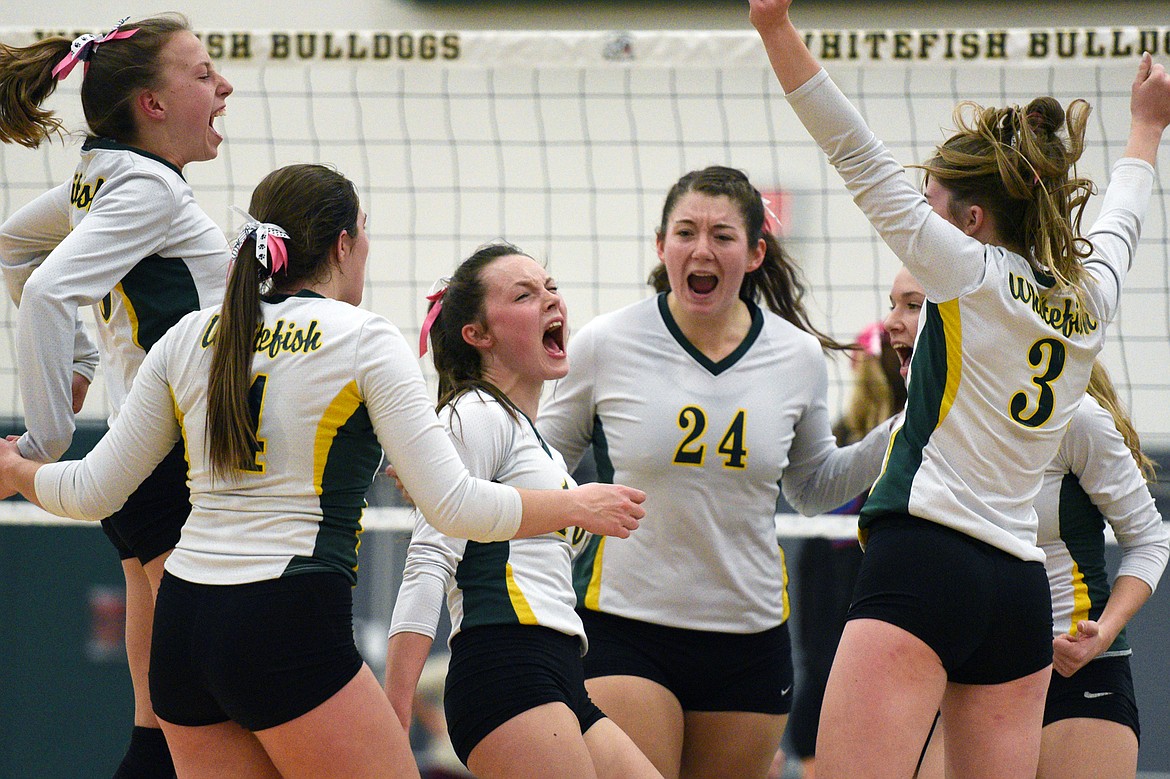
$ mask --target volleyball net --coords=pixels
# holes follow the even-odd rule
[[[246,207],[253,187],[271,169],[294,162],[331,163],[359,185],[372,243],[364,305],[390,318],[410,340],[417,337],[427,290],[477,246],[489,240],[507,239],[548,264],[566,298],[572,327],[650,294],[645,278],[657,262],[652,240],[666,191],[683,172],[715,163],[743,168],[779,214],[783,240],[804,268],[813,322],[845,341],[886,312],[889,285],[898,266],[790,111],[754,32],[545,32],[258,31],[200,30],[218,68],[235,85],[222,126],[226,139],[216,160],[189,165],[184,172],[204,208],[232,235],[239,222],[228,206]],[[920,162],[951,127],[951,110],[963,98],[986,104],[1024,103],[1038,94],[1087,99],[1094,108],[1080,170],[1103,188],[1126,140],[1130,83],[1142,48],[1164,57],[1170,46],[1170,28],[813,31],[809,44],[900,161]],[[1170,444],[1170,416],[1163,411],[1170,384],[1170,242],[1166,220],[1168,176],[1164,163],[1119,318],[1113,325],[1103,357],[1147,442]],[[79,70],[50,101],[76,135],[36,151],[0,146],[0,218],[72,175],[81,133]],[[17,378],[13,305],[0,302],[0,417],[23,417]],[[830,361],[830,411],[840,411],[851,387],[847,360]],[[80,31],[0,29],[0,40],[20,46],[46,34]],[[100,373],[83,415],[97,425],[105,414]],[[1090,222],[1101,198],[1094,198],[1086,214]]]

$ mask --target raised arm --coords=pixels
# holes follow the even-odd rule
[[[1141,58],[1131,90],[1131,125],[1125,155],[1154,164],[1163,133],[1170,122],[1170,78],[1163,65],[1153,63],[1151,55],[1146,51]]]
[[[793,0],[750,0],[750,21],[759,33],[773,69],[786,94],[793,92],[818,73],[821,67],[805,44],[803,39],[789,18],[789,11]]]

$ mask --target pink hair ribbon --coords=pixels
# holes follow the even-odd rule
[[[763,227],[763,232],[774,235],[778,237],[781,225],[779,219],[770,207],[771,203],[768,199],[761,197],[761,199],[765,213],[765,217]]]
[[[267,269],[270,276],[274,275],[287,266],[288,254],[284,239],[290,239],[289,234],[277,225],[258,221],[245,212],[233,206],[234,210],[246,216],[248,220],[240,229],[230,251],[231,261],[235,261],[244,242],[250,237],[255,237],[256,257],[260,264]]]
[[[857,336],[857,343],[863,348],[865,352],[875,357],[880,357],[882,354],[882,347],[883,341],[888,341],[888,336],[881,321],[868,324]]]
[[[60,80],[66,79],[78,62],[85,62],[88,70],[88,61],[98,46],[113,40],[126,39],[138,32],[137,28],[129,30],[120,30],[121,26],[130,18],[128,16],[123,18],[106,34],[100,37],[89,34],[84,34],[75,39],[70,46],[70,53],[57,63],[52,72],[52,76]]]
[[[433,304],[426,315],[422,324],[420,332],[419,349],[419,357],[425,356],[427,349],[428,338],[434,323],[441,311],[442,307],[442,300],[448,288],[445,284],[442,288],[435,292],[427,295],[425,298]]]

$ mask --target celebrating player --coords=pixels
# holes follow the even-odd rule
[[[1023,108],[985,109],[969,105],[958,113],[959,130],[927,161],[924,197],[816,62],[789,18],[790,0],[751,0],[751,17],[792,108],[833,164],[878,232],[925,287],[928,301],[913,359],[906,422],[894,436],[885,468],[861,514],[867,546],[851,611],[826,691],[817,751],[820,776],[905,776],[910,774],[939,705],[947,735],[947,766],[965,776],[1034,777],[1039,756],[1041,721],[1051,668],[1050,600],[1032,505],[1066,428],[1079,405],[1134,253],[1153,180],[1152,162],[1170,115],[1170,78],[1144,55],[1133,85],[1130,135],[1125,157],[1116,164],[1100,217],[1086,239],[1078,234],[1079,215],[1092,183],[1069,174],[1083,147],[1088,105],[1075,100],[1066,111],[1053,98],[1038,98]]]
[[[885,423],[855,446],[837,449],[826,405],[827,372],[822,342],[805,316],[796,266],[781,248],[758,191],[740,170],[715,166],[685,174],[667,194],[655,243],[661,263],[650,277],[659,295],[590,321],[570,342],[571,372],[557,384],[537,427],[573,468],[591,443],[602,481],[632,481],[647,491],[647,521],[629,541],[596,538],[576,561],[579,609],[591,645],[584,664],[590,697],[627,733],[665,776],[765,776],[780,742],[792,698],[793,675],[783,554],[776,541],[775,510],[781,483],[788,501],[807,514],[832,509],[868,489],[878,472],[891,427]]]
[[[478,777],[660,777],[625,734],[592,703],[585,689],[581,656],[588,642],[575,606],[570,559],[583,548],[590,535],[575,528],[526,539],[484,544],[445,537],[417,517],[390,631],[385,688],[405,728],[409,726],[414,691],[433,640],[445,592],[452,620],[451,655],[444,703],[454,750]],[[567,312],[554,282],[537,262],[512,245],[500,243],[483,247],[462,263],[431,305],[433,357],[439,376],[440,415],[470,472],[481,478],[530,488],[563,489],[575,486],[556,450],[546,445],[534,426],[544,381],[563,377],[570,366],[564,348],[568,333]]]
[[[93,304],[110,403],[110,421],[116,418],[145,355],[168,328],[186,313],[221,302],[228,257],[223,232],[198,206],[182,172],[188,163],[215,159],[222,138],[213,125],[232,90],[182,16],[166,15],[118,26],[103,36],[83,35],[74,41],[50,36],[22,49],[0,45],[0,77],[6,102],[0,112],[0,139],[34,148],[62,130],[60,121],[40,105],[75,68],[89,134],[72,179],[41,195],[11,216],[0,228],[0,259],[9,293],[17,305],[17,352],[27,431],[18,442],[21,453],[42,463],[58,459],[68,448],[98,357],[77,316],[79,306]],[[150,704],[147,679],[154,600],[165,561],[190,510],[183,445],[179,441],[129,500],[101,524],[120,556],[126,583],[126,646],[135,698],[134,731],[116,778],[173,776],[173,766]]]
[[[382,689],[353,644],[352,597],[364,496],[385,449],[426,518],[447,533],[487,541],[545,533],[571,526],[627,536],[641,514],[641,492],[596,484],[572,490],[520,490],[470,477],[435,416],[418,366],[397,328],[381,317],[356,307],[362,296],[369,243],[355,187],[339,173],[321,165],[293,165],[269,174],[252,193],[251,220],[241,231],[223,306],[189,314],[157,342],[145,360],[121,413],[107,434],[83,461],[42,465],[21,458],[14,444],[0,441],[0,482],[58,514],[91,519],[117,507],[180,439],[186,440],[193,510],[160,584],[150,667],[150,696],[182,776],[417,776],[404,733]]]

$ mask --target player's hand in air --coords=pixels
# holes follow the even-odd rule
[[[785,21],[793,0],[750,0],[749,20],[758,31],[773,27]]]

